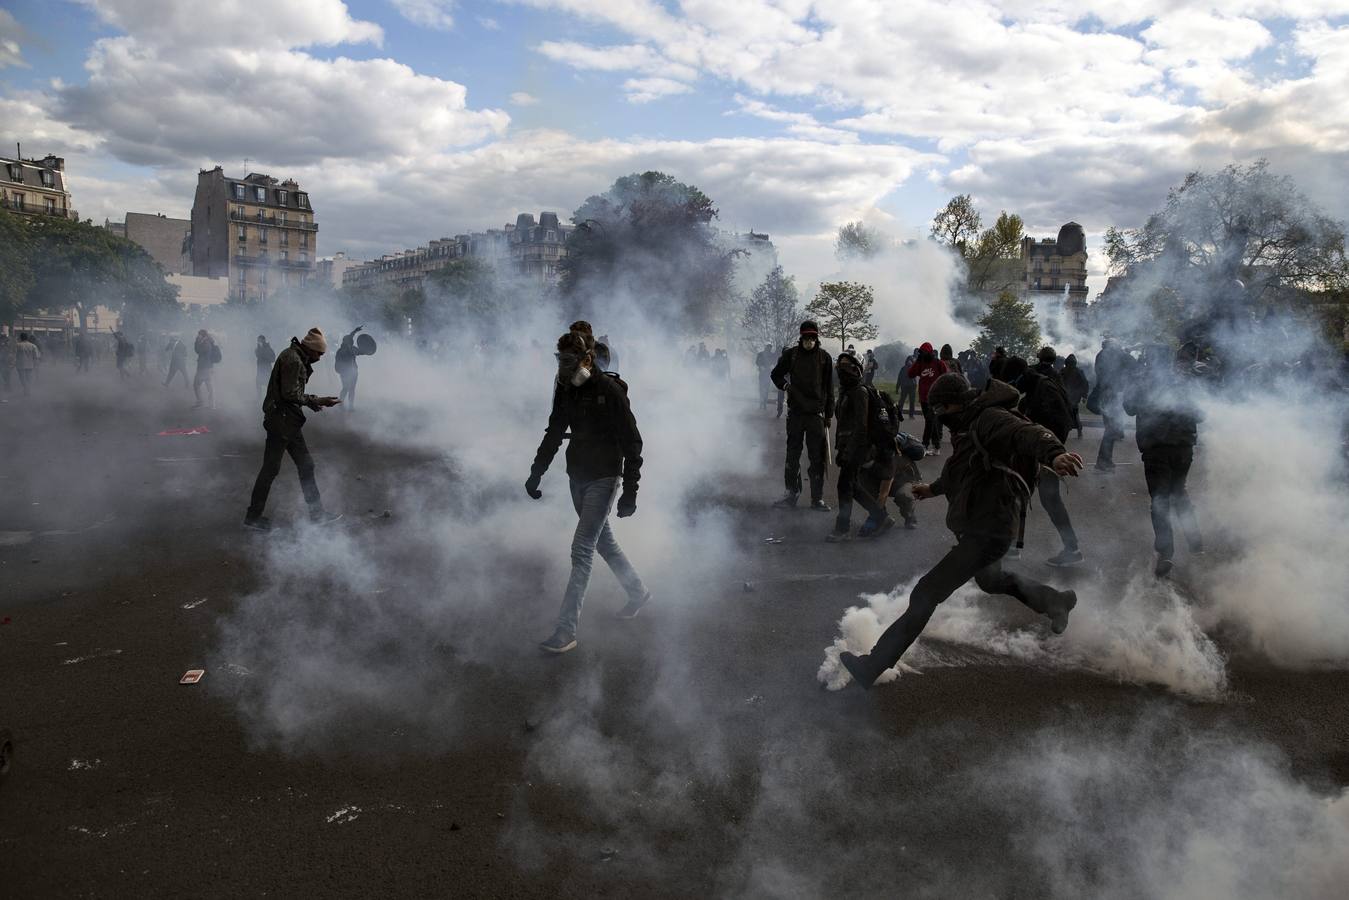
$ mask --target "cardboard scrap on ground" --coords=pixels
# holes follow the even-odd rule
[[[170,428],[157,433],[157,436],[187,436],[203,434],[210,434],[209,428],[205,425],[201,425],[190,428]]]
[[[188,685],[198,683],[204,677],[205,669],[190,669],[180,679],[180,684]]]

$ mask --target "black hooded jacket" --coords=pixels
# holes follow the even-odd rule
[[[624,491],[636,492],[642,464],[642,440],[625,391],[618,381],[602,372],[593,371],[588,380],[579,387],[569,384],[561,385],[555,390],[552,409],[544,436],[536,454],[531,471],[533,476],[540,477],[547,471],[569,428],[570,438],[566,454],[567,474],[579,482],[622,475]]]
[[[1136,416],[1136,444],[1141,451],[1171,446],[1193,447],[1197,442],[1198,423],[1205,417],[1192,398],[1193,386],[1185,375],[1155,373],[1149,372],[1132,383],[1124,392],[1123,407],[1127,414]]]
[[[958,537],[967,534],[1010,540],[1016,537],[1020,516],[1020,502],[1036,484],[1040,466],[1051,466],[1054,459],[1066,451],[1061,442],[1045,428],[1033,423],[1015,411],[1020,395],[1014,387],[993,379],[986,388],[967,406],[953,434],[953,450],[937,480],[930,485],[934,494],[948,497],[947,527]]]
[[[771,373],[771,378],[777,389],[786,391],[788,408],[793,412],[816,415],[823,414],[826,419],[833,419],[834,413],[833,364],[831,357],[818,343],[813,350],[806,350],[798,344],[785,349]]]

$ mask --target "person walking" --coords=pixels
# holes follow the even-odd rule
[[[840,661],[858,685],[868,689],[880,675],[894,666],[923,630],[939,604],[972,578],[985,593],[1010,595],[1049,619],[1052,633],[1062,634],[1078,598],[1073,590],[1060,591],[1022,575],[1005,571],[1000,564],[1017,532],[1019,511],[1028,500],[1039,466],[1049,466],[1062,476],[1076,475],[1083,463],[1080,457],[1067,451],[1053,435],[1014,411],[1020,395],[1011,386],[994,380],[982,393],[973,390],[963,376],[951,372],[940,377],[929,390],[928,401],[953,434],[953,450],[936,482],[914,485],[913,493],[919,500],[944,495],[948,501],[946,523],[958,542],[914,586],[907,610],[887,628],[869,654],[840,653]]]
[[[335,356],[335,368],[341,382],[339,397],[347,405],[346,409],[349,413],[354,405],[355,396],[359,373],[358,365],[356,360],[357,352],[354,339],[358,333],[363,330],[363,326],[358,326],[343,337],[340,346]]]
[[[270,377],[271,370],[276,358],[276,354],[264,335],[258,335],[255,350],[255,358],[256,372],[255,381],[258,399],[262,399],[265,395],[266,388]]]
[[[785,483],[787,494],[773,506],[777,508],[795,508],[802,489],[800,458],[803,446],[807,453],[809,462],[808,474],[811,494],[811,510],[829,512],[823,498],[829,426],[834,414],[833,366],[831,357],[819,344],[818,326],[809,319],[800,325],[798,344],[785,349],[771,373],[772,382],[787,395]]]
[[[314,463],[302,431],[306,420],[304,408],[317,412],[341,403],[337,397],[320,397],[304,392],[314,367],[327,349],[327,341],[321,329],[315,326],[309,330],[303,340],[292,337],[290,345],[278,355],[271,371],[263,405],[263,425],[266,435],[263,462],[254,484],[244,522],[245,527],[259,531],[268,531],[271,523],[264,515],[271,486],[280,469],[282,457],[288,453],[295,464],[311,523],[324,524],[340,519],[342,515],[324,510],[316,480]]]
[[[615,539],[607,518],[617,496],[617,514],[620,519],[634,515],[642,464],[642,439],[629,402],[626,386],[616,377],[599,371],[593,359],[593,343],[572,330],[557,341],[558,383],[545,433],[536,453],[525,487],[527,494],[536,501],[542,497],[540,483],[568,432],[571,436],[565,458],[571,497],[578,519],[571,546],[571,570],[554,633],[539,645],[544,652],[559,654],[575,649],[580,616],[597,550],[618,579],[629,599],[617,616],[633,619],[652,597]]]
[[[915,360],[907,370],[909,377],[917,380],[917,394],[923,413],[925,425],[923,436],[923,445],[934,455],[939,455],[941,446],[942,425],[939,419],[932,411],[928,403],[928,394],[932,386],[939,377],[947,372],[945,364],[938,358],[930,342],[924,342],[917,352]]]
[[[30,397],[30,387],[34,379],[37,368],[41,361],[42,354],[39,348],[28,333],[20,333],[18,342],[14,349],[15,355],[14,364],[24,398]]]
[[[899,390],[899,397],[896,405],[898,410],[903,411],[907,399],[909,417],[913,419],[916,415],[917,380],[908,374],[909,370],[915,363],[917,356],[916,352],[908,355],[900,368],[897,378],[897,386]]]
[[[1072,423],[1080,440],[1083,436],[1080,414],[1080,407],[1083,400],[1088,396],[1090,388],[1088,380],[1083,372],[1078,366],[1075,354],[1070,354],[1066,357],[1060,376],[1067,396]]]
[[[199,408],[206,404],[211,409],[215,408],[212,378],[213,368],[221,359],[221,351],[211,334],[205,329],[200,329],[195,340],[194,347],[197,358],[196,372],[193,381],[193,389],[196,400],[194,408]],[[202,386],[206,387],[208,400],[205,404],[202,399],[201,390]]]
[[[164,382],[165,387],[170,386],[175,376],[181,374],[184,386],[188,387],[189,383],[186,371],[187,348],[185,344],[177,335],[173,335],[165,351],[169,361],[168,373]]]
[[[1136,417],[1136,443],[1141,452],[1145,478],[1151,502],[1150,511],[1157,557],[1154,572],[1159,577],[1165,577],[1173,569],[1174,539],[1171,523],[1172,514],[1179,521],[1191,553],[1203,553],[1203,540],[1187,489],[1187,478],[1192,465],[1199,424],[1204,418],[1194,399],[1194,362],[1178,354],[1172,367],[1149,364],[1138,379],[1125,390],[1122,400],[1123,412]]]

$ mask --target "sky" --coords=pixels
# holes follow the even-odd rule
[[[684,0],[212,0],[0,0],[0,148],[65,156],[73,199],[82,217],[120,221],[128,210],[187,217],[198,170],[220,164],[232,176],[258,171],[296,180],[309,192],[320,225],[319,251],[368,258],[466,231],[502,226],[521,212],[557,211],[564,217],[623,174],[657,168],[704,190],[716,203],[722,228],[770,232],[787,271],[809,281],[829,274],[836,227],[859,218],[903,238],[924,234],[933,214],[955,193],[971,193],[989,223],[1002,209],[1022,215],[1032,236],[1053,236],[1070,219],[1087,228],[1095,290],[1104,283],[1100,236],[1108,226],[1139,226],[1187,172],[1266,158],[1339,220],[1349,213],[1349,0],[1134,0],[957,0]]]

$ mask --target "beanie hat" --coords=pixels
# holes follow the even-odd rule
[[[319,327],[315,326],[309,330],[305,337],[300,341],[301,345],[312,352],[320,354],[326,353],[327,347],[327,341],[322,331]]]
[[[1006,359],[1001,370],[1001,374],[995,377],[1008,384],[1014,384],[1029,368],[1029,364],[1023,357],[1013,356]]]
[[[1053,363],[1057,358],[1057,354],[1054,348],[1049,346],[1044,346],[1038,351],[1037,358],[1040,362]]]
[[[944,374],[937,378],[930,389],[928,395],[928,403],[932,405],[948,405],[954,403],[967,403],[974,393],[969,383],[962,374],[952,372]]]
[[[800,334],[803,335],[818,336],[818,328],[816,324],[813,320],[805,320],[800,327]]]

